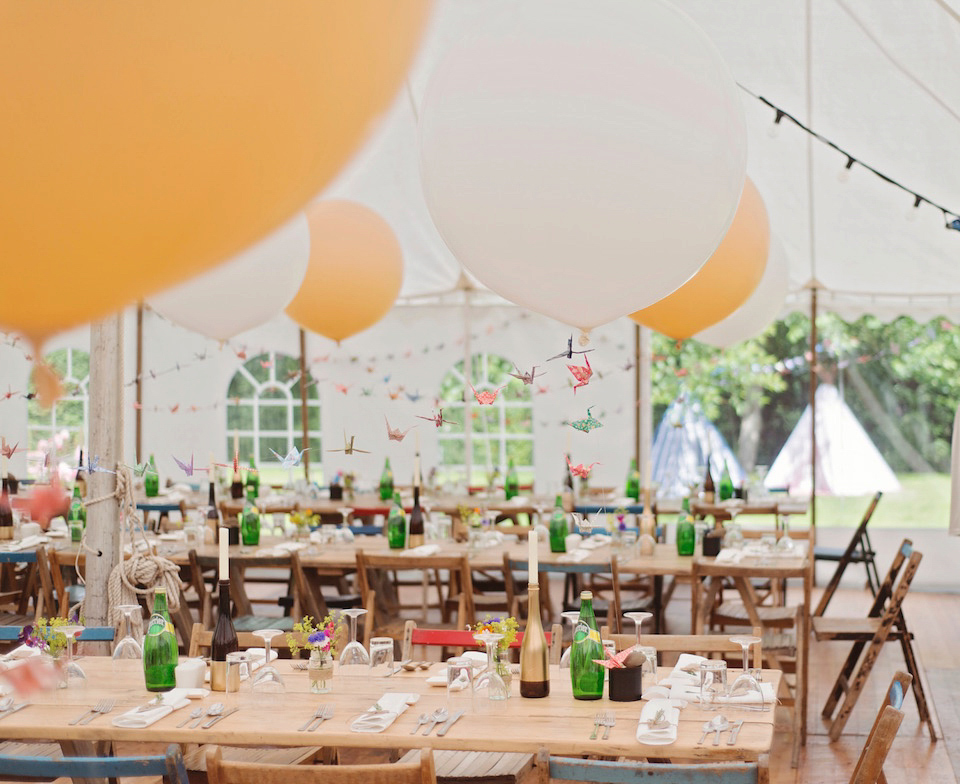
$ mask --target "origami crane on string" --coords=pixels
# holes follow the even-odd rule
[[[0,441],[0,452],[4,457],[11,458],[18,451],[19,441],[11,447],[9,447],[4,437]]]
[[[148,461],[136,464],[135,466],[126,466],[131,469],[137,477],[143,477],[147,473],[155,475],[157,472],[152,469]]]
[[[594,462],[587,466],[580,464],[575,465],[571,463],[569,456],[566,456],[566,461],[570,470],[572,475],[576,477],[585,479],[589,477],[593,467],[598,464],[598,462]]]
[[[457,425],[458,423],[453,421],[444,419],[443,414],[443,409],[441,408],[438,414],[428,417],[417,415],[418,418],[434,423],[435,427],[440,428],[444,423]]]
[[[534,379],[545,374],[544,373],[536,374],[537,365],[534,365],[529,373],[526,373],[520,370],[518,366],[514,362],[516,373],[510,373],[509,375],[521,381],[524,385],[528,385],[532,384]]]
[[[593,429],[598,428],[603,426],[602,422],[591,415],[592,406],[587,409],[587,416],[584,418],[570,422],[571,427],[583,432],[588,433]]]
[[[589,363],[589,359],[585,357],[586,366],[567,365],[568,370],[570,371],[578,383],[574,385],[573,389],[575,394],[577,389],[588,384],[593,374],[593,371]]]
[[[269,451],[282,463],[282,467],[289,469],[300,464],[301,459],[304,453],[310,449],[308,448],[298,451],[295,447],[291,447],[290,451],[283,457],[271,448]]]
[[[369,451],[356,448],[354,445],[356,437],[352,435],[348,438],[344,430],[344,449],[330,449],[329,452],[342,452],[346,455],[352,455],[356,453],[360,453],[369,454]]]
[[[214,463],[214,465],[227,468],[231,468],[236,475],[240,471],[238,450],[235,451],[232,464]],[[258,470],[254,468],[245,468],[249,472],[258,473]],[[199,471],[204,469],[195,469]]]
[[[418,402],[422,397],[422,396],[418,389],[415,393],[411,393],[404,391],[404,393],[410,402]]]
[[[405,437],[412,427],[405,430],[391,428],[391,427],[386,416],[385,417],[388,439],[393,441],[402,442]]]
[[[492,405],[495,401],[499,393],[504,387],[499,387],[494,390],[482,390],[478,391],[471,383],[471,389],[479,405]]]
[[[200,468],[194,466],[194,456],[191,454],[189,463],[185,463],[174,456],[172,456],[178,467],[184,472],[186,476],[191,477],[197,472],[202,471],[208,471],[208,468]]]
[[[577,350],[573,350],[572,346],[573,344],[573,338],[572,333],[568,340],[567,349],[564,351],[554,356],[550,357],[547,361],[549,361],[560,358],[572,359],[574,354],[587,354],[595,349]]]

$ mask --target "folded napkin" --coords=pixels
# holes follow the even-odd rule
[[[389,693],[384,695],[369,709],[350,723],[350,730],[355,732],[378,733],[386,729],[411,705],[417,703],[420,694],[412,693]]]
[[[581,543],[581,548],[587,550],[594,550],[608,545],[610,541],[609,537],[601,534],[592,536]]]
[[[558,557],[557,561],[561,563],[574,563],[582,561],[589,557],[590,551],[580,548],[577,549],[566,553]]]
[[[733,548],[722,548],[716,557],[715,562],[733,564],[739,563],[746,551],[740,550]]]
[[[669,695],[670,699],[696,703],[700,703],[700,692],[699,685],[674,683],[670,687]],[[761,702],[757,692],[731,696],[720,696],[716,702],[723,704],[738,705],[754,705],[759,706]],[[763,705],[771,705],[776,704],[776,700],[771,683],[764,682],[760,683]]]
[[[658,682],[662,685],[694,685],[699,687],[700,678],[699,669],[701,663],[707,660],[703,657],[684,653],[679,658],[671,673]],[[687,671],[689,667],[691,671]]]
[[[641,712],[636,736],[638,741],[647,745],[667,745],[676,741],[679,716],[680,710],[671,704],[670,700],[658,699],[650,699],[645,704]],[[668,723],[664,726],[657,727],[650,724],[662,709],[663,717]]]
[[[114,718],[112,722],[113,726],[128,728],[142,728],[147,727],[178,709],[187,706],[189,702],[186,689],[174,689],[161,695],[155,707],[145,710],[134,708]]]
[[[18,660],[40,656],[41,652],[39,649],[28,646],[26,644],[22,644],[0,657],[0,663],[5,662],[13,662]]]
[[[409,549],[400,554],[402,555],[412,557],[426,557],[434,555],[440,552],[440,546],[436,544],[425,544]]]
[[[15,552],[36,547],[38,545],[47,542],[47,537],[40,535],[32,535],[16,541],[11,542],[0,547],[0,551]]]

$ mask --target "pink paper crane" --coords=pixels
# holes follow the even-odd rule
[[[514,363],[516,373],[510,373],[509,375],[521,381],[525,385],[529,385],[533,383],[534,379],[545,374],[536,374],[537,365],[533,366],[530,372],[521,371],[518,366]]]
[[[13,445],[13,447],[9,447],[4,437],[0,442],[0,452],[4,457],[8,458],[12,458],[17,451],[18,450],[19,442]]]
[[[389,422],[386,416],[385,417],[386,426],[387,430],[388,440],[402,442],[405,437],[411,428],[407,428],[405,431],[398,428],[394,429],[390,426]]]
[[[459,424],[450,420],[445,420],[443,416],[443,409],[441,408],[438,413],[430,417],[425,417],[418,415],[416,417],[434,423],[435,427],[440,428],[445,423],[457,425],[455,424]]]
[[[586,364],[585,366],[567,365],[568,369],[572,374],[578,383],[573,386],[575,394],[577,389],[588,384],[593,374],[592,368],[590,365],[588,357],[584,357]]]
[[[492,405],[495,401],[499,393],[504,387],[499,387],[494,390],[483,390],[479,391],[471,385],[471,389],[479,405]]]
[[[337,392],[339,392],[344,395],[347,395],[351,385],[347,385],[336,383],[334,385]]]
[[[580,464],[575,465],[571,463],[569,456],[565,457],[572,475],[584,479],[588,478],[593,467],[598,464],[598,462],[594,462],[587,466]]]

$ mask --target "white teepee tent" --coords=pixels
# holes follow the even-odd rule
[[[836,388],[829,384],[821,384],[816,391],[816,426],[817,456],[816,471],[817,493],[821,495],[855,496],[873,493],[877,491],[894,492],[901,488],[898,480]],[[810,493],[811,437],[810,409],[809,404],[778,455],[764,481],[766,488],[787,488],[791,494],[806,495]]]

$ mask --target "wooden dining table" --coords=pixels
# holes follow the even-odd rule
[[[111,723],[116,716],[156,697],[145,690],[142,668],[138,661],[113,661],[107,657],[82,657],[77,660],[86,672],[86,685],[35,694],[23,710],[0,720],[0,734],[11,740],[57,740],[66,754],[89,753],[96,741],[137,741],[155,743],[297,746],[312,744],[332,747],[419,748],[536,753],[541,746],[558,755],[596,755],[712,762],[727,760],[753,761],[770,751],[773,740],[775,711],[754,711],[727,705],[721,711],[729,721],[744,719],[736,744],[706,742],[699,745],[705,722],[717,715],[690,703],[680,711],[676,741],[668,745],[645,745],[636,739],[642,702],[614,702],[606,698],[587,701],[573,699],[569,671],[551,667],[550,695],[542,699],[519,698],[519,677],[513,678],[511,699],[491,702],[483,692],[447,694],[446,688],[428,685],[427,676],[442,675],[444,665],[437,663],[428,671],[373,677],[365,666],[350,674],[338,668],[329,694],[311,694],[307,672],[293,669],[291,660],[275,661],[286,687],[283,695],[254,693],[246,680],[238,693],[212,693],[144,728],[120,728]],[[350,722],[388,693],[408,693],[420,696],[391,726],[379,733],[351,732]],[[195,706],[208,707],[216,702],[240,709],[208,729],[177,728]],[[411,734],[420,715],[442,709],[465,712],[444,736]],[[115,699],[114,710],[83,725],[68,724],[102,699]],[[333,705],[333,716],[312,733],[298,731],[323,702]],[[607,739],[590,739],[597,712],[611,712],[616,719]],[[764,669],[763,676],[777,690],[781,673]],[[660,667],[661,678],[669,668]]]

